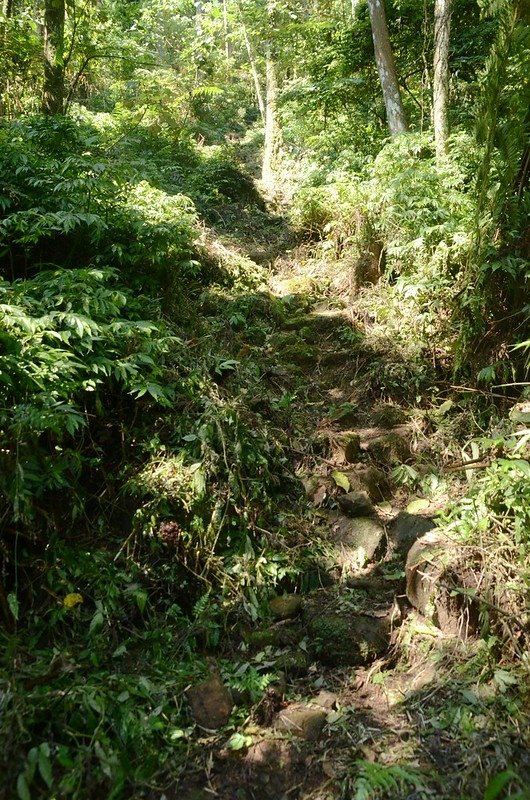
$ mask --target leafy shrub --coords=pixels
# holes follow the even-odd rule
[[[34,503],[49,490],[67,487],[82,467],[82,458],[75,441],[81,430],[87,427],[90,414],[102,414],[111,397],[117,393],[149,397],[163,404],[170,401],[172,391],[164,377],[163,361],[171,340],[163,326],[142,318],[145,305],[118,284],[113,270],[93,269],[44,271],[31,280],[0,283],[0,375],[0,423],[2,431],[2,476],[0,484],[5,503],[11,504],[14,519],[30,519],[34,513]]]
[[[453,142],[453,155],[441,166],[436,164],[431,140],[428,136],[411,134],[391,141],[380,152],[374,161],[367,186],[368,212],[386,248],[390,268],[399,273],[424,273],[432,279],[437,273],[445,277],[457,270],[470,246],[474,211],[472,194],[467,191],[469,166],[464,162],[473,160],[473,152],[469,138],[461,134]]]
[[[0,133],[2,152],[0,157],[1,195],[0,241],[4,274],[12,278],[32,275],[40,264],[55,263],[67,266],[100,264],[126,267],[152,288],[172,283],[175,273],[187,278],[198,269],[192,258],[196,218],[192,201],[179,194],[169,195],[137,177],[139,165],[113,159],[101,147],[99,132],[86,123],[77,126],[71,121],[49,121],[36,118],[6,126]]]
[[[93,542],[73,547],[53,539],[40,565],[40,576],[49,591],[48,600],[31,614],[31,633],[20,632],[16,639],[0,634],[6,653],[14,654],[25,678],[17,683],[2,680],[3,701],[0,728],[3,744],[0,760],[0,792],[3,796],[49,798],[51,791],[61,797],[85,795],[121,797],[130,784],[137,786],[149,782],[170,755],[179,764],[181,751],[186,743],[188,723],[181,702],[175,703],[175,692],[182,694],[187,684],[201,674],[202,662],[189,658],[195,618],[185,619],[174,599],[165,603],[163,624],[153,614],[149,592],[153,588],[140,566],[95,548]],[[24,735],[15,720],[23,721]],[[59,694],[61,703],[53,702]]]
[[[251,176],[244,172],[231,151],[226,147],[216,145],[201,149],[201,162],[194,171],[190,184],[191,191],[198,201],[206,205],[214,203],[223,205],[228,202],[237,202],[243,204],[253,204],[262,209],[266,208],[264,202],[255,185]]]
[[[183,195],[170,195],[149,185],[148,181],[141,181],[129,189],[124,204],[108,224],[114,238],[109,249],[119,265],[135,269],[142,268],[154,290],[167,284],[177,288],[179,280],[184,281],[198,271],[199,263],[193,259],[193,242],[196,236],[194,225],[196,217],[193,202]]]

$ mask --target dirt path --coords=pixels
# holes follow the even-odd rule
[[[214,663],[211,677],[198,688],[203,710],[202,758],[174,796],[184,800],[215,797],[238,800],[334,800],[350,798],[482,798],[489,778],[514,763],[530,771],[527,734],[497,718],[495,685],[477,682],[476,663],[484,643],[458,630],[458,613],[453,620],[456,630],[438,630],[412,608],[406,597],[405,562],[411,545],[433,527],[432,516],[438,509],[394,486],[392,470],[415,463],[419,433],[406,408],[376,400],[369,384],[370,359],[381,357],[366,349],[348,303],[347,275],[338,276],[333,287],[319,265],[298,263],[290,258],[276,264],[270,291],[291,309],[287,320],[268,341],[261,356],[280,395],[281,419],[289,436],[294,469],[305,488],[306,499],[284,512],[308,552],[302,573],[283,594],[271,600],[269,620],[250,628],[229,632],[231,658],[274,677],[257,698],[235,697],[234,729],[217,734],[208,723],[227,699],[224,683]]]

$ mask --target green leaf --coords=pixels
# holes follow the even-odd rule
[[[31,795],[27,779],[25,773],[20,773],[17,780],[17,793],[20,800],[31,800]]]
[[[499,669],[494,672],[494,679],[501,693],[505,693],[509,686],[513,686],[518,684],[519,680],[516,676],[511,673],[503,669]]]
[[[41,777],[50,789],[53,783],[53,778],[51,762],[49,757],[50,753],[50,749],[48,743],[42,743],[39,748],[38,757],[38,766]]]
[[[134,592],[133,595],[136,602],[138,608],[141,613],[143,613],[148,599],[148,595],[146,591],[139,589]]]
[[[437,411],[438,414],[443,415],[447,413],[453,406],[454,404],[452,400],[448,399],[440,405]]]
[[[430,504],[428,500],[419,498],[413,500],[407,505],[406,510],[409,514],[415,514],[424,510],[428,508]]]
[[[530,463],[523,459],[499,459],[499,463],[504,467],[517,470],[525,476],[530,478]]]
[[[332,479],[333,479],[337,486],[344,489],[347,493],[350,489],[350,482],[347,476],[342,472],[335,469],[331,474]]]
[[[203,469],[198,469],[193,475],[193,487],[195,492],[198,497],[202,497],[206,489],[206,478]]]
[[[71,770],[75,765],[75,760],[71,757],[69,748],[64,745],[60,745],[57,751],[56,759],[60,765],[66,769]]]
[[[172,730],[169,736],[170,741],[176,741],[180,739],[185,738],[189,735],[189,731],[182,729],[177,728]]]
[[[518,776],[516,774],[513,770],[508,769],[494,776],[488,783],[488,785],[484,794],[484,800],[496,800],[506,785],[512,780],[516,780]]]
[[[250,746],[254,739],[250,736],[239,733],[234,733],[230,738],[226,746],[229,750],[237,751]]]
[[[101,610],[97,610],[94,614],[90,623],[89,629],[89,633],[93,634],[103,626],[104,619],[103,614]]]
[[[18,621],[19,617],[19,601],[14,593],[10,593],[7,597],[8,606],[15,620]]]

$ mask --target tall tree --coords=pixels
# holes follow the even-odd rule
[[[265,104],[261,87],[260,76],[258,71],[256,57],[248,33],[244,19],[240,8],[239,8],[241,19],[242,32],[246,50],[250,66],[256,99],[262,121],[265,122],[266,115]]]
[[[51,115],[64,113],[65,85],[64,46],[65,12],[65,0],[45,0],[44,29],[44,77],[42,107],[43,113]]]
[[[376,62],[385,104],[388,127],[391,135],[401,134],[407,131],[408,127],[405,113],[401,98],[396,69],[390,42],[385,10],[383,0],[368,0],[368,4]]]
[[[276,189],[276,175],[282,140],[282,134],[278,116],[278,87],[272,35],[273,27],[273,7],[272,2],[268,0],[267,5],[267,22],[268,32],[265,44],[266,73],[264,148],[262,170],[262,180],[267,189],[272,192]]]
[[[434,21],[434,73],[433,96],[433,117],[434,133],[437,159],[441,159],[445,155],[449,130],[448,117],[449,85],[449,49],[452,0],[435,0]]]

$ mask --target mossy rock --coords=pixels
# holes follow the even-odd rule
[[[324,366],[329,367],[339,367],[348,365],[352,360],[352,350],[330,350],[330,351],[323,353],[319,362]]]
[[[324,664],[331,667],[354,666],[367,665],[385,653],[389,645],[389,624],[386,618],[377,618],[345,611],[328,611],[315,616],[309,620],[308,627],[311,637],[313,650],[317,658]]]
[[[297,347],[301,346],[299,337],[297,333],[292,331],[283,331],[272,334],[269,338],[269,346],[280,353],[283,353],[284,349],[291,347]]]
[[[293,594],[289,595],[278,596],[272,599],[269,604],[270,609],[274,617],[279,620],[292,619],[298,615],[302,606],[302,598],[298,595]]]
[[[346,473],[353,490],[366,491],[373,502],[378,503],[391,497],[392,495],[392,487],[385,473],[380,469],[372,465],[356,464],[354,468]]]
[[[273,280],[273,287],[276,293],[283,297],[293,295],[302,294],[309,295],[313,293],[315,289],[315,283],[313,279],[305,275],[299,275],[286,278]]]
[[[276,647],[279,645],[278,632],[270,628],[264,628],[248,632],[244,637],[246,642],[252,649],[259,650],[265,647],[271,646]]]
[[[348,575],[355,574],[369,562],[375,560],[382,555],[386,544],[384,528],[377,519],[361,516],[352,518],[331,512],[330,516],[331,528],[329,538],[329,543],[332,550],[329,559],[329,569],[333,572],[339,572],[339,576],[343,579]]]
[[[350,329],[351,325],[340,311],[331,310],[322,312],[315,309],[310,316],[312,327],[321,334],[336,334],[341,330],[346,329]]]
[[[391,432],[371,441],[366,448],[370,456],[379,463],[392,467],[410,460],[411,456],[410,447],[408,441],[397,433]]]
[[[393,549],[398,553],[405,555],[413,545],[415,541],[432,529],[436,527],[436,525],[432,518],[414,514],[403,511],[394,518],[389,526],[388,533]]]
[[[374,425],[384,428],[389,429],[407,422],[408,416],[406,412],[401,407],[390,404],[381,404],[373,409],[371,416]]]
[[[302,367],[315,365],[316,355],[314,348],[304,343],[297,343],[286,347],[278,348],[278,353],[282,360],[282,361],[294,364]]]
[[[344,452],[344,458],[349,463],[353,463],[357,461],[361,454],[360,437],[357,433],[351,432],[343,432],[339,438],[339,443]]]
[[[355,490],[347,493],[338,497],[337,500],[339,507],[343,513],[350,517],[368,517],[374,513],[374,507],[371,499],[366,491]]]
[[[290,678],[302,677],[307,674],[310,664],[310,660],[307,654],[302,649],[298,649],[282,654],[275,660],[275,669],[283,673]]]
[[[302,330],[306,328],[312,324],[312,316],[307,314],[301,315],[296,315],[289,318],[284,321],[283,325],[286,331],[290,331],[297,332]]]

